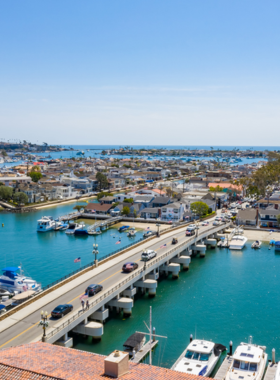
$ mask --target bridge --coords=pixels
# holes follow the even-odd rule
[[[42,340],[42,328],[39,324],[41,310],[51,312],[58,304],[72,303],[74,310],[59,320],[49,318],[49,324],[44,341],[70,347],[73,343],[72,338],[67,336],[70,331],[100,339],[104,331],[104,321],[108,318],[110,311],[114,308],[125,315],[129,315],[133,312],[134,296],[137,292],[148,292],[151,297],[156,296],[157,280],[161,274],[168,275],[177,278],[181,269],[188,269],[191,260],[190,256],[196,254],[204,258],[207,245],[215,245],[215,237],[228,228],[230,223],[226,223],[215,227],[211,226],[200,227],[195,236],[185,237],[186,226],[170,230],[158,237],[154,237],[137,244],[130,249],[119,253],[101,262],[98,266],[94,266],[78,276],[74,276],[65,283],[56,285],[45,292],[41,293],[39,298],[5,318],[1,317],[0,328],[0,348],[12,346],[35,341]],[[94,283],[103,284],[103,291],[94,296],[89,298],[89,309],[82,310],[80,299],[88,285]],[[123,273],[121,269],[123,264],[128,261],[138,262],[139,268],[129,274]],[[141,259],[141,254],[144,249],[152,249],[157,252],[157,256],[145,264]],[[172,246],[171,242],[173,237],[178,238],[178,243]]]

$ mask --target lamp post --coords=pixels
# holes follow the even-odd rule
[[[94,264],[95,262],[95,267],[99,266],[98,265],[98,263],[97,256],[99,252],[98,249],[98,244],[93,244],[93,249],[92,253],[95,254],[95,259]]]
[[[161,227],[160,223],[157,223],[156,226],[158,227],[157,236],[160,237],[160,225]]]
[[[41,310],[41,319],[39,323],[40,327],[41,325],[43,329],[43,335],[42,339],[43,343],[45,341],[46,333],[46,328],[48,327],[49,323],[47,320],[48,314],[48,313],[49,312]]]
[[[143,258],[142,256],[142,260],[144,261],[144,272],[146,269],[146,264],[149,259],[147,255],[146,254]]]

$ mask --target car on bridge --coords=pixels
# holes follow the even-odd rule
[[[196,225],[195,224],[191,224],[187,227],[187,231],[192,231],[196,229]]]
[[[178,240],[175,236],[172,240],[172,243],[170,244],[174,244],[173,245],[178,243]]]
[[[209,224],[209,222],[207,221],[203,221],[201,224],[201,226],[208,226]]]
[[[93,284],[89,285],[85,291],[86,294],[88,294],[88,296],[92,296],[103,290],[103,286],[98,284]]]
[[[190,231],[187,230],[185,234],[187,236],[191,236],[195,235],[195,231],[194,230]]]
[[[143,252],[141,256],[142,260],[144,261],[148,261],[157,256],[157,253],[153,250],[147,250]]]
[[[129,263],[125,263],[122,268],[123,272],[125,273],[129,273],[137,269],[138,268],[138,264],[134,262],[127,262]]]
[[[55,308],[51,313],[51,316],[54,318],[60,318],[69,313],[73,310],[73,305],[69,304],[63,304],[65,305],[60,305]]]

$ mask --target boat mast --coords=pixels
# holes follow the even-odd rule
[[[150,351],[149,360],[149,364],[152,365],[152,306],[150,306]]]

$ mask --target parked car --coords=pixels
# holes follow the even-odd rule
[[[138,268],[138,264],[134,262],[127,262],[129,263],[125,263],[122,268],[123,272],[128,273],[133,271],[137,269]]]
[[[103,286],[98,284],[92,284],[91,285],[90,284],[84,292],[88,294],[88,296],[92,296],[103,290]]]
[[[145,261],[151,260],[153,258],[157,256],[157,253],[153,250],[147,250],[143,252],[141,256],[142,260]]]
[[[69,304],[63,304],[65,305],[60,305],[55,308],[51,313],[51,316],[54,318],[60,318],[69,313],[73,310],[73,305]]]
[[[173,245],[178,243],[178,239],[177,238],[173,238],[172,241],[172,243]]]

